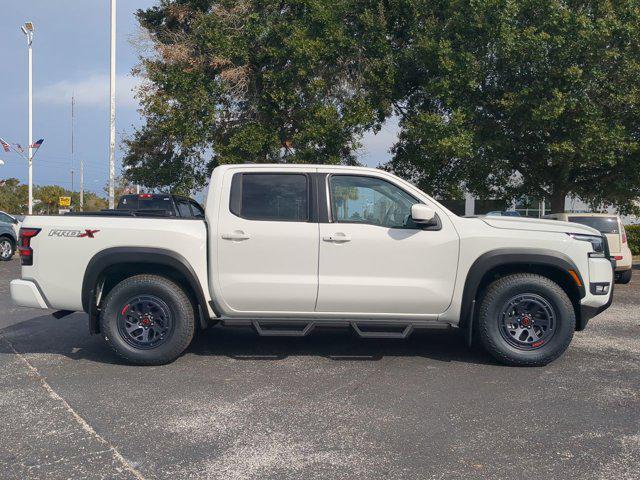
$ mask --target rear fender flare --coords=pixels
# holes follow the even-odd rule
[[[188,261],[180,254],[170,250],[156,248],[138,247],[115,247],[103,250],[95,254],[88,263],[84,276],[82,286],[82,302],[83,310],[90,314],[90,329],[93,333],[97,333],[95,316],[97,316],[96,307],[92,299],[100,276],[107,268],[120,264],[136,264],[165,266],[179,272],[187,281],[195,296],[197,303],[196,308],[201,317],[201,325],[205,323],[202,312],[206,311],[206,299],[197,275]]]

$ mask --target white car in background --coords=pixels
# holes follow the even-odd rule
[[[628,245],[626,232],[619,216],[615,215],[599,213],[558,213],[556,214],[547,215],[543,218],[546,218],[577,223],[594,228],[606,236],[609,246],[611,256],[616,262],[615,275],[616,283],[625,284],[629,283],[632,277],[632,253]]]

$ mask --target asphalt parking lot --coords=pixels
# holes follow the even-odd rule
[[[526,478],[639,479],[640,471],[640,270],[630,285],[617,287],[614,305],[576,336],[566,355],[546,368],[509,368],[500,366],[478,349],[467,349],[455,331],[417,333],[408,340],[362,340],[345,331],[318,332],[304,338],[263,338],[248,330],[210,329],[196,339],[185,355],[173,364],[161,367],[134,367],[121,364],[99,337],[89,335],[84,313],[57,320],[44,311],[14,307],[9,297],[8,281],[19,276],[19,260],[0,263],[0,479],[54,478],[164,479],[168,478],[265,479],[417,479]]]

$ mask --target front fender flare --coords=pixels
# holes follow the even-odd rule
[[[489,251],[478,257],[469,270],[465,282],[462,299],[460,320],[459,324],[460,328],[466,328],[472,325],[472,305],[478,295],[478,290],[485,275],[495,268],[508,265],[535,266],[550,267],[565,273],[573,270],[582,284],[578,288],[581,299],[586,295],[584,282],[576,265],[569,257],[561,252],[545,249],[514,249],[508,248]]]

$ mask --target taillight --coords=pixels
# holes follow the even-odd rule
[[[622,229],[622,244],[627,243],[627,237],[626,232],[623,226]]]
[[[21,257],[21,264],[29,266],[33,264],[33,251],[30,245],[31,239],[37,235],[41,230],[40,228],[20,228],[19,233],[19,243],[18,247],[19,253]]]
[[[147,199],[145,198],[150,198],[154,195],[150,194],[139,194],[138,197],[140,198]]]

